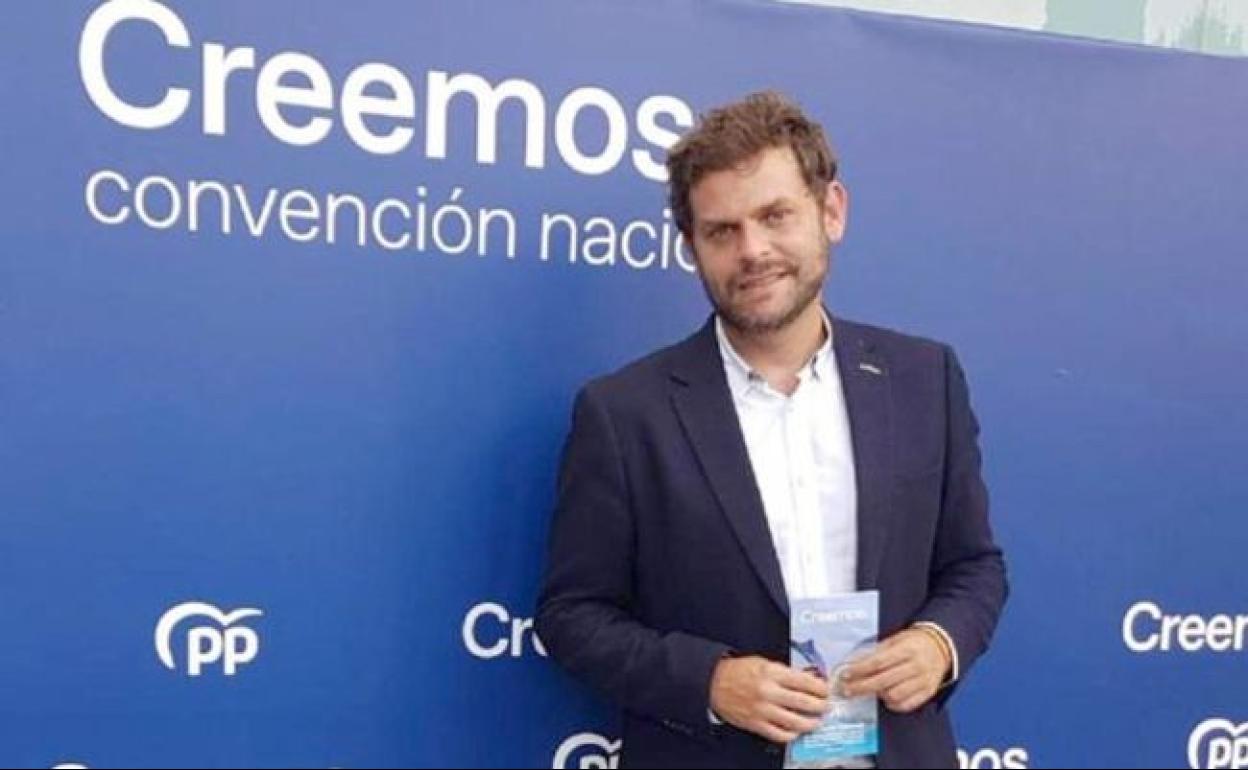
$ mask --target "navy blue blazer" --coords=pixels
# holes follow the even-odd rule
[[[784,748],[728,725],[714,726],[707,718],[712,671],[724,654],[758,655],[788,664],[789,602],[724,370],[712,321],[692,337],[586,386],[578,396],[563,459],[535,628],[553,659],[624,709],[622,764],[631,767],[781,767]],[[1007,594],[1004,560],[991,532],[975,420],[962,370],[949,346],[838,319],[833,321],[834,346],[850,419],[858,486],[858,588],[879,590],[882,637],[923,619],[947,630],[957,648],[963,678],[988,645]],[[881,706],[880,767],[956,767],[955,744],[945,706],[949,689],[913,714],[895,714]]]

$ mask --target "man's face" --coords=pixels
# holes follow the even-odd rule
[[[818,299],[828,270],[829,249],[843,238],[848,201],[846,191],[838,181],[830,183],[822,203],[808,190],[792,150],[786,147],[767,149],[736,168],[708,174],[689,191],[693,216],[691,240],[702,282],[714,307],[727,324],[746,334],[770,333],[787,327]]]

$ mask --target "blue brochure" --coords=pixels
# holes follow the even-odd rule
[[[791,665],[829,681],[832,686],[831,708],[818,729],[792,743],[789,748],[789,763],[795,765],[824,763],[829,760],[877,754],[879,749],[878,702],[876,696],[840,697],[838,683],[841,669],[854,660],[871,652],[876,645],[879,625],[878,591],[863,591],[810,600],[792,600],[791,605]]]

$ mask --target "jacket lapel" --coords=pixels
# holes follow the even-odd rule
[[[860,326],[849,322],[833,320],[834,346],[843,387],[851,430],[856,474],[858,505],[857,517],[858,531],[857,583],[860,590],[877,589],[881,563],[889,529],[891,506],[890,494],[892,417],[890,372],[886,361]]]
[[[674,386],[672,399],[675,410],[712,490],[753,568],[779,609],[787,617],[789,606],[780,567],[725,374],[712,320],[687,343],[672,372]]]
[[[673,405],[714,494],[753,567],[779,609],[787,616],[789,605],[782,574],[724,371],[712,320],[682,348],[673,367]],[[892,422],[890,371],[886,360],[862,327],[850,322],[833,319],[834,348],[845,397],[854,452],[858,505],[857,587],[861,590],[877,589],[881,563],[890,525],[891,510]]]

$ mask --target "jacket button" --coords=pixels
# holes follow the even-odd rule
[[[772,756],[777,756],[781,754],[782,750],[780,746],[774,745],[768,745],[765,749],[765,754]]]

